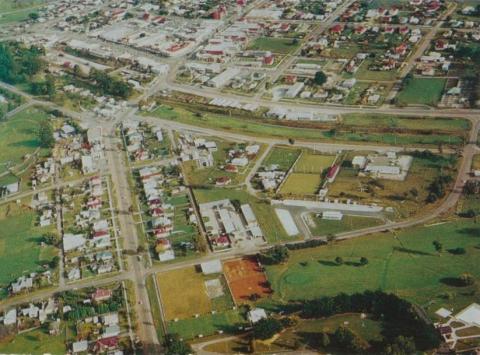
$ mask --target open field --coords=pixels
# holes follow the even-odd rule
[[[16,114],[8,120],[0,123],[0,174],[9,168],[21,164],[25,155],[34,153],[39,148],[40,143],[37,137],[37,132],[40,122],[48,118],[47,114],[40,110],[34,108],[30,108]],[[45,152],[42,148],[44,154]]]
[[[259,120],[244,119],[204,112],[201,117],[197,117],[193,112],[180,107],[168,109],[164,106],[161,106],[153,112],[143,113],[148,116],[152,116],[179,122],[190,125],[221,130],[236,132],[254,136],[275,137],[283,139],[290,138],[317,141],[347,141],[351,143],[358,142],[363,142],[398,145],[416,145],[461,144],[463,143],[463,137],[446,134],[381,133],[367,132],[363,133],[340,131],[333,132],[326,130],[290,127],[275,124],[265,123]]]
[[[290,169],[297,159],[301,152],[299,149],[290,148],[284,147],[274,147],[269,153],[263,162],[263,166],[278,165],[278,170],[287,171]]]
[[[274,291],[272,297],[274,301],[283,302],[293,299],[312,299],[317,297],[335,295],[341,292],[351,293],[378,289],[396,294],[422,306],[431,314],[442,306],[453,308],[455,312],[472,302],[472,293],[479,295],[476,286],[464,287],[455,286],[454,279],[464,272],[468,272],[478,279],[480,275],[480,265],[477,261],[480,256],[480,228],[471,220],[463,219],[434,225],[408,229],[395,234],[389,233],[380,234],[344,241],[321,247],[291,252],[289,261],[284,265],[266,266],[267,275]],[[466,253],[462,255],[449,254],[448,250],[460,247],[465,248]],[[443,253],[439,255],[432,244],[436,239],[443,244]],[[358,263],[361,257],[368,257],[368,264],[360,267]],[[339,265],[334,261],[337,256],[343,257],[344,264]]]
[[[214,314],[209,314],[203,315],[198,318],[193,318],[181,320],[176,322],[172,321],[168,322],[168,328],[170,332],[178,334],[185,339],[191,339],[195,338],[199,335],[208,336],[213,335],[220,330],[221,330],[228,334],[236,333],[239,325],[245,326],[247,324],[245,320],[241,315],[238,310],[232,310]]]
[[[474,156],[472,163],[472,170],[480,170],[480,154],[478,154]]]
[[[321,174],[333,164],[335,160],[335,155],[325,155],[313,153],[310,151],[304,151],[301,157],[295,166],[294,171],[295,173],[314,174]]]
[[[232,308],[233,302],[226,287],[223,276],[219,275],[204,275],[193,267],[189,267],[164,273],[157,274],[157,282],[162,295],[162,299],[165,310],[165,316],[167,321],[177,319],[181,319],[192,318],[197,314],[201,315],[210,313],[212,311],[221,312]],[[223,295],[215,298],[208,297],[205,281],[219,278],[222,284]]]
[[[440,130],[460,132],[468,130],[470,126],[469,122],[463,119],[435,118],[412,118],[397,116],[391,116],[371,114],[365,114],[354,113],[350,114],[342,115],[342,121],[345,125],[352,126],[377,127],[393,128],[417,130]]]
[[[249,203],[251,206],[254,212],[258,222],[266,238],[269,243],[274,243],[282,241],[289,241],[294,240],[286,234],[281,223],[278,219],[271,205],[250,195],[244,189],[195,189],[194,192],[198,203],[210,202],[227,198],[231,200],[238,200],[242,203]]]
[[[291,173],[287,178],[287,179],[282,186],[279,192],[284,195],[314,195],[318,190],[322,181],[321,174],[297,173]]]
[[[41,328],[40,328],[17,335],[11,342],[0,343],[0,353],[9,354],[25,354],[29,353],[34,354],[44,354],[48,353],[56,355],[66,354],[67,350],[65,344],[65,330],[60,335],[54,336],[49,335],[48,332]]]
[[[380,179],[376,182],[368,177],[359,177],[357,169],[345,167],[342,167],[337,177],[333,183],[329,185],[329,189],[328,198],[335,198],[352,199],[362,203],[375,203],[386,206],[390,206],[394,208],[399,217],[405,218],[416,214],[420,212],[426,213],[432,205],[427,205],[425,201],[428,195],[428,186],[442,173],[451,175],[455,174],[456,162],[456,157],[445,155],[432,159],[427,159],[415,157],[405,180],[399,181]],[[352,152],[347,154],[345,160],[351,160],[356,153]]]
[[[244,303],[249,300],[250,296],[255,294],[261,297],[270,295],[271,291],[267,284],[267,280],[264,273],[261,270],[255,257],[246,257],[244,258],[225,262],[224,267],[225,275],[231,291],[234,298],[237,303]]]
[[[412,78],[398,95],[397,98],[400,103],[430,105],[435,105],[441,98],[444,87],[445,87],[446,79],[436,78]]]
[[[310,227],[312,234],[316,236],[322,236],[330,234],[335,234],[355,230],[376,226],[384,223],[382,220],[374,218],[355,216],[344,215],[342,221],[328,220],[323,219],[320,217],[316,217],[315,215],[311,215],[312,220],[314,224],[314,227]]]
[[[36,226],[36,213],[28,207],[24,205],[19,206],[15,203],[11,203],[0,206],[0,228],[1,232],[0,241],[0,262],[3,266],[0,276],[0,286],[6,286],[17,278],[25,274],[42,270],[43,265],[51,261],[53,257],[58,255],[57,249],[51,246],[40,246],[42,235],[47,232],[51,232],[55,230],[55,226],[42,228]]]
[[[293,39],[282,38],[264,37],[259,37],[249,46],[249,50],[253,50],[270,51],[274,53],[283,54],[287,54],[297,49],[299,45],[298,43],[295,43]]]

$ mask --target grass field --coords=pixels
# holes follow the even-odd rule
[[[287,171],[290,169],[297,159],[301,152],[299,149],[290,148],[284,147],[279,147],[275,146],[270,152],[263,162],[263,166],[278,165],[278,170]]]
[[[16,114],[8,120],[0,123],[0,174],[9,168],[21,164],[25,155],[33,153],[39,147],[40,143],[37,137],[37,132],[40,122],[48,118],[47,114],[40,110],[34,108],[30,108]],[[44,154],[46,152],[42,150]]]
[[[224,331],[226,333],[237,333],[239,324],[240,325],[246,326],[246,321],[241,315],[238,310],[231,310],[219,313],[202,315],[198,318],[195,318],[180,320],[176,322],[172,321],[168,322],[168,328],[170,332],[178,334],[185,339],[191,339],[195,338],[199,335],[208,336],[213,335],[220,330]]]
[[[274,53],[283,54],[287,54],[295,50],[299,47],[299,43],[295,43],[293,39],[282,38],[264,37],[259,37],[250,45],[248,49],[253,50],[270,51]]]
[[[55,355],[61,355],[66,353],[67,349],[65,345],[65,334],[61,334],[57,336],[50,336],[47,332],[40,328],[17,335],[12,341],[5,343],[0,342],[0,353],[9,354],[44,354],[49,353]]]
[[[301,157],[295,166],[294,171],[295,173],[314,174],[321,174],[333,164],[335,160],[335,155],[325,155],[312,153],[311,151],[304,151]]]
[[[37,215],[30,208],[25,206],[20,207],[13,203],[0,206],[0,231],[0,261],[3,266],[2,273],[0,273],[0,285],[5,286],[24,274],[41,270],[41,266],[51,261],[53,257],[58,255],[57,249],[50,246],[41,247],[40,244],[43,233],[55,230],[55,226],[43,228],[35,226]]]
[[[325,220],[320,217],[316,217],[315,215],[311,215],[312,220],[314,224],[310,229],[313,235],[318,236],[322,236],[330,234],[334,234],[356,230],[376,226],[385,223],[380,219],[356,216],[352,216],[344,215],[342,221],[329,220]]]
[[[261,200],[255,198],[250,195],[243,189],[195,189],[194,193],[199,204],[223,199],[238,200],[242,203],[249,203],[251,206],[254,212],[258,222],[266,238],[269,243],[274,243],[282,241],[293,240],[285,232],[281,223],[276,216],[271,205]]]
[[[157,274],[157,282],[162,296],[162,300],[165,310],[165,316],[167,321],[172,320],[176,318],[181,319],[191,318],[197,314],[201,315],[210,313],[212,310],[221,312],[231,308],[233,303],[227,289],[223,287],[224,295],[215,299],[210,299],[206,292],[205,281],[210,279],[221,278],[219,275],[205,276],[193,267],[182,268],[164,273]]]
[[[256,159],[252,159],[246,167],[239,167],[239,171],[236,173],[227,172],[220,168],[226,165],[226,161],[228,157],[228,151],[232,149],[238,148],[237,144],[220,140],[214,140],[217,144],[217,151],[213,152],[213,155],[215,166],[206,168],[204,167],[200,168],[196,161],[188,161],[183,164],[185,173],[189,184],[194,186],[211,185],[215,185],[216,179],[220,177],[230,177],[232,186],[243,183],[250,170],[255,163]],[[256,157],[261,156],[261,155],[265,148],[263,145]]]
[[[153,112],[143,113],[146,115],[179,122],[195,126],[210,128],[217,130],[232,131],[254,136],[300,139],[312,141],[340,141],[377,143],[397,145],[438,145],[439,143],[448,144],[463,144],[463,138],[449,134],[431,134],[425,135],[421,134],[375,133],[338,132],[332,133],[328,130],[289,127],[273,124],[264,123],[260,120],[255,121],[204,112],[201,117],[197,117],[194,113],[183,108],[178,107],[173,109],[162,105]]]
[[[322,296],[334,295],[340,292],[352,293],[378,289],[391,292],[423,306],[431,313],[443,306],[456,311],[470,303],[474,295],[478,296],[477,287],[456,287],[452,281],[462,273],[469,272],[477,278],[480,276],[480,265],[477,261],[480,256],[480,228],[471,220],[464,219],[435,225],[408,229],[395,235],[388,233],[364,237],[317,248],[291,252],[289,261],[285,265],[267,266],[267,275],[274,291],[273,301],[283,302],[293,299],[310,299]],[[432,243],[438,239],[443,245],[445,251],[441,255],[437,254]],[[466,249],[466,255],[452,255],[447,250],[462,247]],[[369,263],[364,266],[357,266],[361,257],[368,257]],[[334,260],[339,255],[346,262],[342,265],[337,265]]]
[[[342,116],[342,121],[345,125],[352,126],[378,127],[395,128],[400,128],[416,130],[436,130],[459,131],[464,131],[469,129],[470,125],[468,121],[463,119],[435,118],[413,118],[398,116],[392,116],[369,114],[350,113]]]
[[[435,105],[441,98],[444,87],[445,87],[446,79],[436,78],[412,78],[407,84],[400,92],[397,97],[399,102],[409,104]]]
[[[473,157],[472,166],[472,170],[480,170],[480,154],[478,154]]]
[[[293,195],[297,196],[308,195],[314,195],[318,190],[322,181],[321,174],[297,173],[291,173],[287,178],[287,179],[282,186],[279,192],[284,195]]]

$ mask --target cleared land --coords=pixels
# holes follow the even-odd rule
[[[283,38],[263,37],[258,37],[249,47],[249,49],[253,50],[270,51],[274,53],[283,54],[287,54],[295,50],[299,47],[299,43],[297,43],[292,39]]]
[[[445,87],[446,79],[438,78],[412,78],[398,95],[398,101],[402,103],[413,104],[431,105],[435,105],[441,98],[444,87]]]
[[[291,252],[289,261],[284,265],[266,266],[267,275],[274,291],[272,297],[274,301],[285,302],[292,299],[301,300],[337,294],[341,292],[351,293],[379,289],[396,294],[422,306],[431,314],[443,305],[456,311],[471,303],[472,295],[479,294],[476,286],[458,287],[454,280],[461,274],[467,271],[477,278],[480,276],[480,265],[477,260],[480,256],[479,242],[480,228],[472,220],[464,219],[456,221],[405,230],[395,235],[388,233],[353,239],[317,248]],[[439,256],[432,243],[436,240],[440,241],[445,251]],[[447,251],[456,248],[464,248],[467,252],[462,255],[453,255]],[[366,266],[357,266],[361,257],[367,257],[369,262]],[[344,265],[337,265],[335,259],[338,255],[344,259]]]
[[[341,221],[330,220],[326,220],[316,216],[312,214],[312,220],[314,224],[310,229],[313,235],[318,236],[322,236],[330,234],[334,234],[356,230],[376,226],[385,223],[380,219],[356,216],[352,216],[344,215]]]
[[[271,290],[268,285],[266,277],[263,271],[261,270],[255,257],[246,257],[241,259],[230,261],[224,263],[224,270],[226,278],[233,296],[237,303],[246,303],[252,295],[257,295],[261,297],[267,296],[271,294]]]
[[[306,195],[311,195],[315,194],[318,190],[322,181],[321,174],[295,173],[290,174],[285,182],[280,189],[280,193],[284,195],[295,195],[299,196]]]
[[[57,249],[51,246],[41,246],[42,235],[47,232],[52,232],[52,227],[55,231],[55,226],[51,227],[41,228],[36,225],[37,214],[25,205],[18,206],[17,204],[11,203],[0,206],[0,249],[0,262],[2,266],[2,273],[0,273],[0,286],[6,286],[17,278],[27,273],[42,271],[42,265],[49,263],[58,253]]]
[[[41,146],[37,136],[38,129],[41,121],[48,119],[47,114],[43,111],[34,108],[30,108],[18,113],[9,119],[0,123],[0,173],[7,171],[9,167],[14,167],[22,163],[25,155],[34,153]],[[41,148],[41,154],[47,151]]]

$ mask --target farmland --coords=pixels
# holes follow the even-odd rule
[[[40,148],[40,143],[37,137],[37,132],[40,122],[48,118],[47,113],[35,108],[30,108],[16,114],[8,120],[0,123],[0,173],[5,172],[8,168],[17,166],[22,163],[25,155],[34,153],[37,149],[41,149],[41,154],[46,152]]]
[[[439,78],[413,78],[409,80],[404,89],[399,93],[398,98],[399,103],[412,104],[435,105],[440,100],[445,84],[446,80]]]
[[[334,295],[340,292],[351,293],[379,289],[387,292],[391,292],[423,306],[431,313],[442,306],[458,310],[471,302],[470,292],[477,292],[474,286],[460,288],[451,281],[467,270],[477,278],[480,274],[480,267],[476,261],[480,254],[478,247],[478,236],[480,232],[474,221],[465,219],[433,225],[408,229],[396,234],[388,233],[344,241],[313,249],[292,252],[287,265],[267,266],[267,275],[274,291],[273,300],[277,302],[285,302],[292,299],[310,299],[327,295]],[[439,255],[432,244],[436,239],[444,245],[444,252]],[[449,250],[460,247],[465,248],[466,253],[462,255],[450,255]],[[358,262],[361,257],[366,257],[369,261],[367,265],[359,266]],[[343,258],[343,264],[339,265],[334,261],[337,256]],[[452,296],[445,297],[446,293]]]

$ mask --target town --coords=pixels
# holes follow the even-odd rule
[[[0,3],[0,257],[4,270],[0,276],[0,353],[61,354],[252,354],[283,353],[356,354],[473,353],[480,351],[479,259],[480,171],[480,6],[476,1],[434,0],[21,0],[6,0]]]

